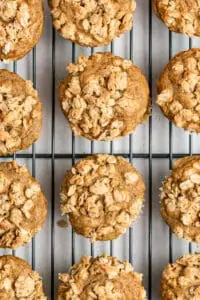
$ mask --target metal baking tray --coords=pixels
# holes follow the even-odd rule
[[[92,49],[80,47],[64,40],[53,29],[49,9],[45,0],[45,23],[43,35],[39,43],[31,53],[20,61],[6,65],[0,62],[0,67],[14,70],[24,78],[33,80],[35,86],[43,103],[43,125],[41,138],[28,150],[19,152],[13,156],[0,158],[4,161],[16,158],[18,162],[26,164],[34,176],[39,180],[48,199],[48,217],[44,227],[29,244],[15,251],[1,250],[0,254],[12,254],[24,258],[40,273],[43,279],[48,299],[56,299],[59,272],[66,272],[73,263],[78,261],[82,255],[99,255],[105,252],[118,257],[122,260],[129,260],[134,266],[135,270],[144,274],[144,283],[149,300],[159,300],[159,287],[162,270],[167,263],[188,252],[199,252],[197,245],[188,243],[173,236],[167,226],[161,219],[159,209],[159,189],[162,181],[169,172],[175,159],[192,154],[200,154],[200,136],[189,134],[180,129],[176,128],[163,116],[158,107],[154,105],[156,93],[156,83],[163,68],[167,63],[170,57],[182,50],[192,47],[200,47],[200,39],[196,38],[192,40],[185,36],[179,34],[171,33],[152,12],[152,2],[147,0],[138,0],[136,12],[134,18],[134,27],[132,31],[123,35],[107,47],[96,48]],[[66,74],[65,66],[71,61],[75,61],[78,55],[82,53],[90,55],[94,51],[110,51],[125,58],[130,59],[143,70],[149,80],[153,107],[152,116],[149,121],[139,126],[132,135],[113,142],[91,142],[79,137],[74,138],[59,107],[57,89],[59,82]],[[59,194],[61,180],[66,170],[77,160],[91,153],[110,153],[122,156],[134,164],[143,176],[146,184],[146,190],[145,205],[142,214],[126,234],[112,242],[98,242],[93,245],[86,239],[73,233],[70,225],[66,228],[62,228],[56,224],[62,218],[59,209]]]

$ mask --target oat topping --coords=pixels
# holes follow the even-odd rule
[[[196,132],[200,132],[200,49],[196,48],[180,53],[173,58],[166,67],[159,81],[158,86],[158,92],[157,103],[161,108],[166,117],[167,117],[174,122],[176,126],[183,128],[187,130]]]
[[[164,219],[172,229],[173,232],[180,238],[184,238],[188,240],[200,243],[200,157],[193,156],[191,157],[187,157],[177,160],[173,168],[171,175],[166,179],[162,188],[161,199],[161,213]]]
[[[108,155],[94,155],[80,161],[74,165],[72,169],[66,173],[62,184],[61,195],[61,210],[63,214],[68,214],[73,227],[79,233],[94,240],[108,240],[116,238],[126,230],[141,212],[143,203],[145,186],[141,177],[135,168],[130,164],[121,158]]]
[[[35,0],[31,1],[23,0],[0,0],[0,59],[4,59],[8,58],[17,59],[19,55],[20,57],[23,56],[34,46],[35,42],[34,40],[35,38],[36,32],[33,33],[32,31],[40,31],[43,23],[41,0]],[[35,20],[35,15],[40,8],[40,14],[37,15],[38,20]],[[36,4],[38,8],[35,8],[35,12],[34,14],[32,10]],[[37,24],[39,20],[41,24]],[[25,49],[18,49],[23,47]]]
[[[61,107],[71,126],[75,134],[83,136],[89,139],[104,140],[111,140],[126,135],[135,129],[137,125],[143,121],[149,113],[149,90],[147,82],[144,76],[138,68],[133,65],[131,61],[125,60],[110,53],[96,53],[89,57],[85,56],[79,56],[77,64],[69,64],[68,68],[69,74],[61,83],[60,88],[60,95]]]
[[[27,299],[28,300],[45,300],[48,298],[44,296],[42,282],[38,273],[34,271],[32,271],[30,265],[25,261],[19,258],[12,256],[1,256],[0,259],[0,298],[4,300],[23,300]]]
[[[73,266],[69,274],[59,274],[60,283],[58,293],[58,300],[73,300],[84,299],[91,300],[95,299],[120,300],[146,300],[146,293],[142,284],[142,275],[133,271],[133,268],[129,262],[120,262],[118,258],[106,256],[95,257],[97,258],[87,257],[82,257],[81,262]]]
[[[153,0],[154,9],[156,13],[167,26],[171,30],[177,32],[186,34],[191,37],[200,35],[200,0],[189,0],[191,1],[185,0]]]
[[[200,254],[187,254],[182,257],[178,259],[174,264],[168,264],[165,268],[163,272],[161,288],[161,300],[174,300],[178,299],[185,300],[198,300],[200,297]]]
[[[51,11],[54,27],[64,38],[76,42],[81,45],[93,47],[108,44],[116,37],[123,33],[123,32],[131,30],[132,26],[132,16],[136,8],[136,4],[135,0],[94,0],[50,0]]]
[[[31,177],[27,169],[23,166],[17,165],[16,161],[6,163],[0,163],[0,247],[5,248],[16,248],[30,241],[34,234],[40,230],[45,220],[47,211],[46,206],[46,201],[40,187],[39,183]]]
[[[16,74],[5,70],[0,70],[0,154],[2,155],[11,154],[19,150],[24,149],[28,147],[39,137],[41,128],[42,118],[42,106],[40,101],[38,97],[37,91],[33,89],[31,81],[26,81],[21,78]]]

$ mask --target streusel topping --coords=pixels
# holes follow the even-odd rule
[[[38,273],[34,271],[32,271],[30,265],[25,261],[17,257],[9,255],[10,256],[1,256],[0,259],[0,299],[7,300],[26,300],[24,299],[31,300],[45,300],[48,298],[44,295],[42,282]]]
[[[163,112],[168,118],[174,122],[176,126],[181,127],[187,130],[196,132],[200,132],[200,48],[195,48],[184,52],[180,53],[173,58],[166,67],[158,83],[158,92],[157,103],[161,108]]]
[[[68,214],[73,227],[79,233],[94,240],[107,240],[116,238],[126,230],[141,212],[144,196],[145,187],[142,178],[134,167],[122,158],[108,155],[94,155],[83,159],[73,166],[71,170],[67,172],[62,183],[61,198],[61,210],[63,214]]]
[[[11,161],[13,162],[0,163],[0,248],[16,248],[30,241],[33,236],[40,230],[45,220],[47,212],[47,205],[46,200],[41,190],[39,183],[31,176],[26,167],[17,165],[16,161]]]
[[[60,283],[58,293],[58,300],[86,299],[89,300],[97,299],[120,300],[146,300],[146,293],[142,284],[142,275],[133,271],[133,268],[129,262],[120,262],[118,258],[108,256],[104,255],[96,258],[88,257],[82,257],[81,262],[73,266],[69,274],[59,274]]]
[[[200,297],[200,254],[187,254],[182,257],[178,259],[174,264],[168,264],[165,268],[163,272],[161,288],[161,300],[174,300],[178,299],[187,300],[198,300]]]
[[[154,0],[154,9],[156,13],[167,26],[171,30],[177,32],[186,34],[191,37],[200,35],[200,0],[189,0],[191,1],[185,0]]]
[[[63,37],[84,46],[88,46],[93,47],[102,45],[106,45],[122,33],[131,29],[132,25],[132,17],[136,7],[136,3],[135,0],[94,0],[50,0],[51,12],[54,26],[56,30],[58,30]]]
[[[200,157],[194,156],[179,159],[175,163],[171,174],[165,181],[162,188],[161,199],[161,213],[164,219],[168,224],[171,228],[174,233],[180,238],[184,238],[188,240],[200,243]]]
[[[137,125],[143,121],[149,113],[149,90],[147,82],[144,76],[138,68],[133,65],[131,61],[120,58],[109,53],[96,53],[89,57],[85,56],[79,56],[77,64],[69,64],[68,68],[69,74],[61,83],[60,88],[60,95],[61,107],[71,126],[75,134],[83,136],[89,139],[104,140],[111,140],[126,135],[135,129]]]

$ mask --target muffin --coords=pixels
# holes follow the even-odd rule
[[[142,178],[135,168],[121,157],[115,157],[110,155],[100,154],[98,155],[93,155],[81,160],[73,166],[71,170],[67,171],[62,182],[61,193],[61,210],[63,215],[68,214],[70,222],[77,233],[89,238],[93,241],[100,240],[112,240],[123,234],[140,213],[142,209],[144,196],[145,186]]]
[[[200,36],[200,21],[199,16],[200,6],[200,2],[195,0],[172,0],[174,1],[168,0],[153,0],[153,7],[156,14],[168,28],[172,31],[188,35],[191,37],[196,36]]]
[[[88,257],[82,257],[80,263],[74,265],[68,274],[59,274],[60,284],[58,290],[58,300],[77,299],[85,299],[89,300],[96,299],[104,299],[139,300],[147,300],[146,293],[142,284],[142,275],[133,271],[133,268],[129,262],[120,262],[118,258],[108,256],[104,255],[96,258]]]
[[[43,25],[44,21],[43,8],[42,0],[1,0],[0,11],[0,60],[4,60],[8,61],[13,60],[17,60],[23,57],[36,45],[39,40],[42,33]]]
[[[42,281],[38,273],[32,270],[30,265],[22,259],[14,256],[9,255],[7,256],[1,256],[0,259],[0,299],[5,300],[19,299],[40,300],[46,300],[47,298],[44,294]]]
[[[187,254],[180,258],[176,260],[176,262],[172,264],[168,264],[163,271],[161,287],[161,300],[171,300],[180,299],[184,300],[189,299],[197,300],[200,299],[200,284],[199,286],[200,278],[200,253],[198,254]]]
[[[170,120],[177,126],[193,132],[200,133],[200,48],[194,48],[187,51],[181,52],[174,57],[168,64],[162,74],[158,83],[158,92],[157,103],[160,107],[166,117]]]
[[[42,124],[42,104],[35,89],[33,89],[31,81],[25,81],[15,73],[11,72],[7,70],[0,70],[0,141],[0,155],[5,155],[12,154],[17,151],[28,148],[31,145],[39,138],[41,130]]]
[[[148,84],[140,69],[133,65],[131,61],[123,59],[117,56],[113,56],[112,53],[96,53],[91,56],[79,56],[77,64],[69,64],[68,69],[69,73],[60,84],[60,99],[61,107],[75,135],[82,136],[91,140],[112,140],[126,135],[130,133],[135,129],[137,125],[144,121],[147,117],[150,111],[149,90]]]
[[[38,182],[32,177],[25,166],[19,166],[15,160],[11,162],[1,162],[0,165],[0,233],[0,248],[10,248],[14,249],[29,242],[34,235],[41,229],[46,218],[47,212],[47,202]]]
[[[188,157],[185,157],[177,160],[174,165],[171,173],[166,179],[161,190],[162,190],[161,197],[161,214],[163,218],[170,227],[177,237],[186,239],[186,240],[195,242],[200,244],[200,204],[199,200],[200,190],[200,157],[196,156],[192,156]]]
[[[115,38],[125,32],[131,30],[133,14],[136,8],[136,4],[135,0],[81,0],[83,1],[69,0],[65,1],[61,0],[49,0],[49,5],[51,9],[52,19],[55,29],[66,39],[76,43],[82,46],[95,47],[109,44]]]

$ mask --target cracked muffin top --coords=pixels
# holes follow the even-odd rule
[[[0,165],[0,248],[10,248],[14,249],[30,241],[33,236],[40,230],[46,218],[47,212],[47,202],[38,182],[32,177],[25,166],[19,166],[15,160],[11,162],[1,162]]]
[[[91,56],[79,56],[77,64],[69,64],[68,68],[69,74],[60,84],[60,97],[61,107],[75,135],[79,135],[91,140],[112,140],[126,135],[133,131],[137,125],[144,121],[147,117],[150,111],[149,90],[148,84],[145,77],[140,70],[140,69],[133,65],[131,61],[122,59],[121,57],[113,56],[112,53],[96,53]]]
[[[200,48],[194,48],[187,51],[181,52],[171,59],[161,76],[158,83],[158,90],[157,103],[160,107],[164,114],[167,118],[174,122],[175,125],[189,131],[199,133],[200,131]]]
[[[88,257],[82,257],[80,263],[74,265],[68,274],[59,274],[60,283],[58,291],[58,300],[69,300],[73,299],[90,300],[96,299],[119,300],[146,300],[146,293],[142,284],[142,275],[133,271],[133,268],[129,262],[120,262],[118,258],[117,258],[104,255],[96,258]]]
[[[200,254],[187,254],[182,257],[176,260],[176,262],[172,264],[168,264],[163,271],[161,287],[161,300],[174,300],[178,299],[185,300],[196,300],[200,299]]]
[[[38,273],[34,271],[32,271],[31,267],[27,262],[20,258],[13,256],[9,255],[7,256],[1,256],[0,259],[0,299],[3,300],[26,300],[24,299],[31,300],[46,300],[47,298],[44,294],[42,281]]]
[[[199,0],[153,0],[153,5],[154,11],[158,17],[162,20],[167,27],[172,31],[185,34],[191,37],[196,36],[200,36],[200,4]]]
[[[200,204],[199,200],[200,190],[200,157],[196,156],[192,156],[188,157],[185,157],[177,160],[174,165],[171,174],[167,178],[164,183],[162,188],[161,197],[161,214],[163,218],[171,228],[177,237],[186,239],[187,240],[195,242],[200,243]]]
[[[89,238],[93,241],[100,240],[112,240],[123,234],[140,213],[142,208],[144,197],[145,186],[142,178],[134,167],[122,158],[109,155],[100,154],[91,156],[81,160],[73,166],[71,170],[67,171],[62,183],[61,192],[61,208],[62,214],[68,214],[71,223],[76,232]]]
[[[0,60],[6,60],[6,61],[19,59],[26,55],[37,43],[42,33],[43,25],[44,21],[42,0],[0,0]]]
[[[40,100],[39,100],[37,91],[33,89],[31,81],[26,81],[20,77],[15,73],[2,69],[0,72],[0,155],[5,155],[12,154],[17,151],[28,148],[31,145],[39,138],[41,130],[42,124],[42,105]]]
[[[60,0],[49,0],[49,4],[51,9],[53,24],[56,30],[66,39],[70,40],[83,46],[95,47],[97,46],[109,44],[111,41],[124,32],[131,30],[133,14],[136,8],[136,4],[135,0]]]

